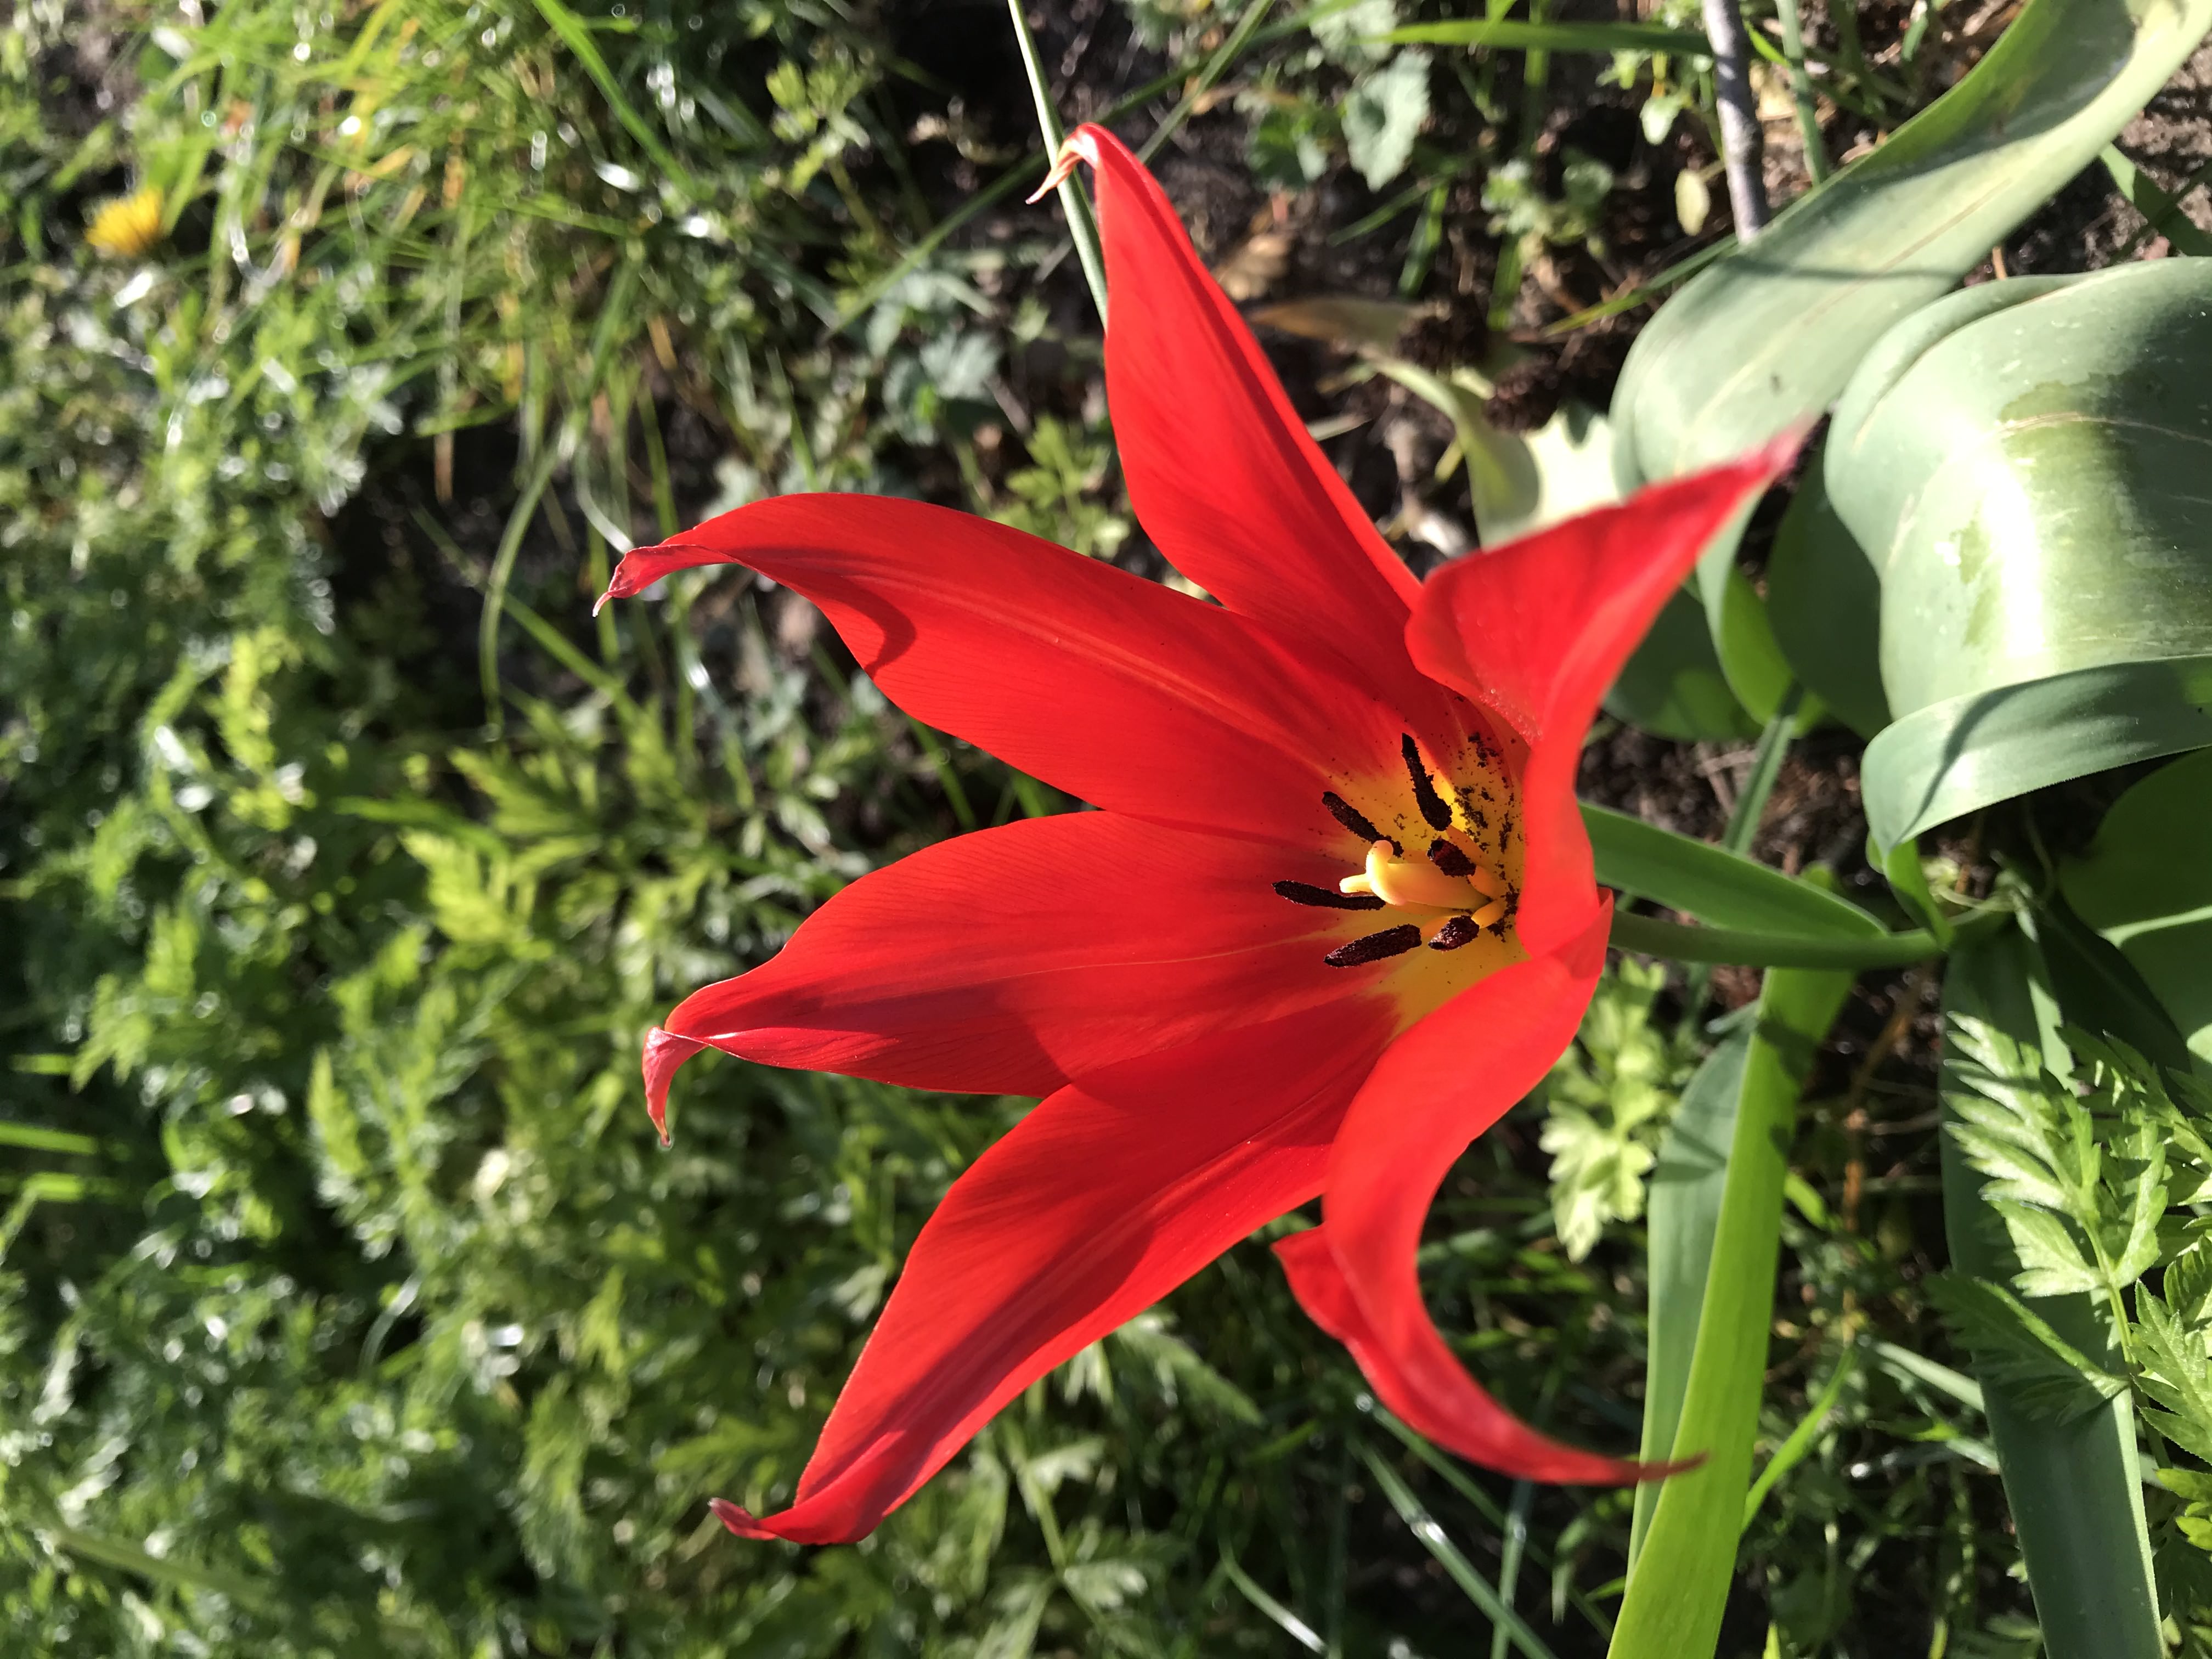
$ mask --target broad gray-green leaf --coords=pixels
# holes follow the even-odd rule
[[[1686,590],[1674,594],[1605,697],[1605,712],[1644,732],[1680,741],[1730,741],[1755,738],[1761,729],[1729,688],[1699,605]]]
[[[1729,459],[1817,415],[1835,398],[1872,342],[1889,325],[1941,295],[2055,191],[2087,165],[2172,74],[2212,25],[2212,0],[2032,0],[1969,75],[1870,154],[1790,207],[1753,242],[1715,262],[1664,307],[1632,348],[1613,402],[1617,467],[1624,489]],[[1767,713],[1778,649],[1732,560],[1741,524],[1718,538],[1700,562],[1697,584],[1730,683],[1755,715]]]
[[[2061,886],[2076,915],[2117,946],[2144,979],[2200,1058],[2212,1059],[2212,855],[2207,827],[2212,824],[2212,748],[2176,761],[2132,786],[2107,812],[2087,854],[2062,868]]]
[[[1664,307],[1632,349],[1613,405],[1622,457],[1639,479],[1670,477],[1730,458],[1820,412],[1835,396],[1875,338],[1891,324],[1942,295],[2053,192],[2081,169],[2163,84],[2212,26],[2212,0],[2032,0],[1969,75],[1871,153],[1788,208],[1757,240],[1714,264]]]
[[[1844,723],[1862,737],[1872,738],[1890,722],[1890,711],[1880,678],[1881,585],[1875,568],[1829,502],[1818,456],[1812,461],[1777,531],[1766,571],[1766,611],[1777,641],[1796,678]]]
[[[1862,768],[1869,828],[1885,848],[2001,799],[2111,767],[2212,744],[2212,653],[2105,665],[1988,691],[1962,694],[1900,717],[1869,743]]]
[[[2174,259],[2125,265],[2083,277],[2025,279],[1963,291],[1923,310],[1880,342],[1846,389],[1824,453],[1826,492],[1882,581],[1882,679],[1897,721],[1869,746],[1864,775],[1869,820],[1885,846],[1948,817],[2070,777],[2208,740],[2201,660],[2212,652],[2212,503],[2201,482],[2212,468],[2212,262]]]

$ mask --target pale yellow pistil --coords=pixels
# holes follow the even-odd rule
[[[1370,846],[1364,872],[1340,882],[1340,891],[1346,895],[1371,894],[1389,906],[1468,915],[1477,927],[1492,926],[1505,915],[1508,887],[1502,876],[1477,862],[1469,876],[1449,875],[1425,856],[1401,857],[1392,842],[1380,838]]]

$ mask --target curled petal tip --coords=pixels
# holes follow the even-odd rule
[[[656,1027],[647,1033],[641,1060],[647,1097],[648,1113],[665,1147],[672,1143],[666,1125],[666,1103],[670,1081],[684,1062],[706,1045],[696,1040],[682,1036]]]
[[[1553,1439],[1522,1423],[1467,1376],[1422,1316],[1426,1343],[1417,1340],[1407,1352],[1399,1352],[1378,1334],[1343,1273],[1324,1225],[1285,1237],[1273,1246],[1297,1300],[1317,1325],[1345,1345],[1382,1403],[1427,1439],[1482,1467],[1518,1478],[1561,1485],[1623,1486],[1679,1472],[1692,1463],[1646,1464],[1587,1452]]]
[[[1064,139],[1055,154],[1052,167],[1042,184],[1025,200],[1033,205],[1054,190],[1070,176],[1079,162],[1087,161],[1094,167],[1097,165],[1097,146],[1087,128],[1079,128]]]
[[[720,1498],[710,1500],[709,1510],[732,1534],[745,1539],[762,1540],[775,1538],[778,1535],[764,1527],[749,1512],[727,1500]]]
[[[611,586],[609,590],[600,595],[595,602],[591,614],[595,617],[603,611],[611,599],[616,597]]]

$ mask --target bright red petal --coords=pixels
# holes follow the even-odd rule
[[[610,597],[630,596],[674,570],[720,562],[744,564],[820,605],[864,668],[902,709],[1091,803],[1165,823],[1243,835],[1286,834],[1304,824],[1322,838],[1333,828],[1318,805],[1331,775],[1395,743],[1399,720],[1366,697],[1291,659],[1250,625],[1218,608],[991,521],[902,499],[818,494],[769,499],[721,516],[661,546],[628,554],[616,573]]]
[[[1150,173],[1110,132],[1085,125],[1070,141],[1093,165],[1109,300],[1105,350],[1108,398],[1132,501],[1142,525],[1172,564],[1233,611],[1342,654],[1370,684],[1416,717],[1426,695],[1405,666],[1404,623],[1419,585],[1380,536],[1306,431],[1244,323],[1198,258],[1176,214]]]
[[[1406,635],[1414,661],[1427,673],[1497,713],[1528,741],[1531,754],[1521,784],[1528,854],[1516,928],[1531,955],[1548,954],[1587,926],[1592,858],[1572,793],[1583,741],[1601,698],[1669,597],[1720,529],[1789,466],[1801,440],[1794,434],[1739,463],[1645,489],[1624,503],[1593,512],[1492,550],[1469,555],[1436,571],[1423,589]]]
[[[1534,958],[1498,971],[1428,1017],[1387,1050],[1347,1111],[1329,1163],[1322,1227],[1278,1246],[1299,1299],[1316,1322],[1346,1343],[1381,1399],[1425,1435],[1472,1461],[1524,1479],[1592,1483],[1631,1481],[1650,1470],[1562,1445],[1518,1423],[1472,1380],[1435,1328],[1421,1297],[1415,1261],[1426,1212],[1446,1173],[1466,1146],[1542,1078],[1574,1034],[1602,964],[1610,907],[1602,907],[1596,926],[1564,957]]]
[[[1197,1045],[1119,1066],[1048,1098],[963,1175],[921,1233],[903,1273],[833,1412],[790,1509],[758,1520],[726,1504],[716,1511],[740,1535],[830,1543],[862,1537],[959,1449],[998,1408],[1037,1377],[1148,1306],[1247,1234],[1316,1194],[1340,1115],[1389,1030],[1383,1019],[1352,1004],[1215,1036]]]
[[[1224,1025],[1253,1024],[1352,996],[1363,988],[1322,960],[1329,950],[1366,930],[1369,914],[1299,907],[1273,890],[1279,879],[1333,888],[1346,862],[1228,838],[1167,830],[1115,814],[1084,812],[1015,823],[931,846],[853,884],[817,910],[768,964],[695,993],[669,1016],[657,1042],[690,1049],[649,1047],[645,1068],[656,1114],[674,1066],[702,1042],[755,1060],[938,1090],[1037,1095],[1122,1060],[1188,1043]]]

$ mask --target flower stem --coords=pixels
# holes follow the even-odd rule
[[[1713,49],[1718,129],[1737,241],[1747,244],[1755,239],[1770,217],[1762,172],[1762,137],[1749,73],[1750,45],[1736,0],[1703,0],[1703,19]]]

